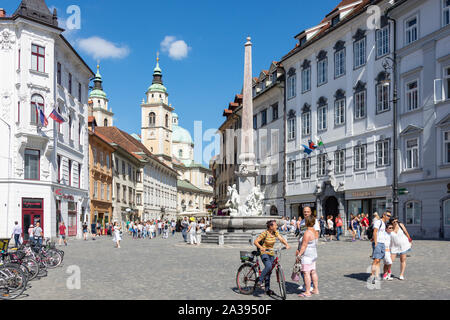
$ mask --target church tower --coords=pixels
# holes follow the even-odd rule
[[[141,118],[142,123],[141,130],[141,141],[150,151],[164,162],[172,167],[172,112],[174,109],[168,103],[168,93],[166,88],[163,84],[162,77],[162,72],[159,65],[159,55],[158,55],[155,69],[154,69],[152,85],[148,89],[146,93],[146,100],[142,101],[141,108],[142,113]]]
[[[89,93],[89,116],[94,116],[97,122],[98,126],[104,127],[113,126],[113,118],[114,114],[111,109],[108,109],[108,103],[109,101],[106,94],[103,90],[103,84],[102,77],[99,71],[99,65],[97,65],[97,72],[94,78],[94,86],[93,90]]]

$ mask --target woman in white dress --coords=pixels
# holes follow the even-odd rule
[[[393,218],[392,223],[395,229],[391,233],[391,251],[392,263],[394,262],[397,256],[400,256],[400,262],[401,262],[399,279],[404,281],[404,276],[406,265],[407,253],[411,251],[411,246],[412,240],[404,225],[399,222],[398,218]]]
[[[113,232],[114,232],[113,242],[115,242],[116,246],[116,248],[120,248],[120,241],[122,240],[121,235],[121,228],[118,222],[114,222]]]

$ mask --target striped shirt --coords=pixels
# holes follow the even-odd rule
[[[275,232],[275,234],[272,234],[272,233],[268,231],[265,231],[259,235],[257,239],[257,242],[260,243],[263,241],[262,247],[266,249],[270,249],[272,250],[277,239],[279,235],[278,231]],[[273,257],[274,253],[275,252],[271,251],[270,251],[265,254],[272,255]]]

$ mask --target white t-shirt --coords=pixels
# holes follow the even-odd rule
[[[334,225],[333,221],[330,219],[327,220],[328,225],[328,229],[333,229]]]
[[[197,223],[195,222],[191,222],[190,225],[191,229],[190,227],[190,233],[195,234],[197,232],[196,227],[197,227]]]
[[[307,229],[306,225],[305,224],[305,219],[303,219],[300,224],[299,231],[300,240],[299,238],[300,247],[303,240],[303,236]],[[318,219],[316,219],[314,227],[314,230],[319,232],[320,234],[320,225]]]
[[[385,230],[386,226],[384,222],[380,219],[380,220],[375,221],[373,225],[374,229],[378,229],[377,236],[377,242],[385,244],[389,239],[387,238],[387,234]]]
[[[162,223],[160,222],[158,222],[158,227],[159,229],[162,228]]]

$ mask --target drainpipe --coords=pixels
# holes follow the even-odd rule
[[[284,216],[287,216],[286,209],[287,211],[286,200],[286,158],[286,139],[287,141],[286,125],[287,117],[286,112],[287,108],[286,103],[287,103],[286,94],[286,70],[283,66],[283,81],[279,83],[281,88],[282,86],[283,98],[283,136],[284,140],[283,145],[284,150],[283,155],[283,190],[284,212]],[[291,215],[292,217],[292,213],[291,211]]]

